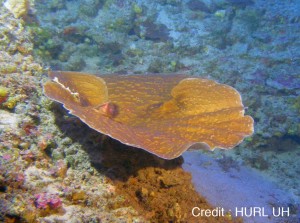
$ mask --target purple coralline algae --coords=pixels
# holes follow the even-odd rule
[[[45,209],[49,208],[52,209],[56,209],[62,206],[62,202],[60,198],[56,194],[40,193],[41,194],[37,194],[33,197],[35,197],[35,202],[34,202],[36,207],[38,208]]]

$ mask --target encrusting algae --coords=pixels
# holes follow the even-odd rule
[[[227,85],[219,84],[214,81],[200,78],[192,78],[181,75],[153,75],[147,76],[139,75],[131,76],[111,75],[101,77],[82,73],[54,71],[49,73],[49,77],[53,80],[47,82],[44,86],[45,94],[50,98],[64,104],[64,107],[92,128],[121,142],[147,151],[165,159],[172,159],[178,157],[191,146],[196,145],[211,149],[218,148],[231,148],[237,145],[246,137],[253,133],[253,119],[249,116],[244,116],[244,107],[242,103],[240,94],[233,88]]]

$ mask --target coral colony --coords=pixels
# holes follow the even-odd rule
[[[52,71],[48,74],[53,79],[44,85],[45,94],[50,98],[63,104],[66,109],[96,130],[120,141],[125,144],[140,148],[166,159],[172,159],[178,157],[192,145],[199,143],[211,149],[217,148],[231,148],[238,144],[247,136],[253,134],[253,119],[249,116],[244,116],[244,107],[242,103],[240,94],[233,88],[210,80],[198,78],[191,78],[179,75],[129,76],[111,75],[101,77],[83,73]],[[115,112],[117,107],[118,113]]]

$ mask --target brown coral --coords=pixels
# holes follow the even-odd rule
[[[239,93],[233,88],[227,85],[219,84],[214,81],[200,78],[191,78],[180,75],[152,75],[148,76],[138,75],[133,76],[109,75],[101,77],[84,73],[55,71],[48,74],[52,81],[47,82],[44,86],[45,94],[50,98],[64,104],[64,107],[92,128],[100,132],[118,140],[125,144],[140,148],[166,159],[172,159],[178,157],[191,146],[197,144],[213,149],[217,147],[222,148],[232,148],[242,141],[245,137],[253,133],[253,119],[249,116],[244,116],[244,107]]]

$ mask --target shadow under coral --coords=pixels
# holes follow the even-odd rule
[[[76,117],[69,115],[65,109],[60,105],[55,103],[53,106],[53,110],[56,115],[56,124],[64,134],[75,142],[79,143],[88,154],[92,165],[96,169],[101,173],[113,180],[122,181],[127,181],[130,176],[136,176],[139,170],[150,166],[162,168],[166,170],[170,170],[181,166],[183,162],[182,156],[172,160],[165,160],[143,150],[125,145],[116,140],[102,134],[90,128]]]

